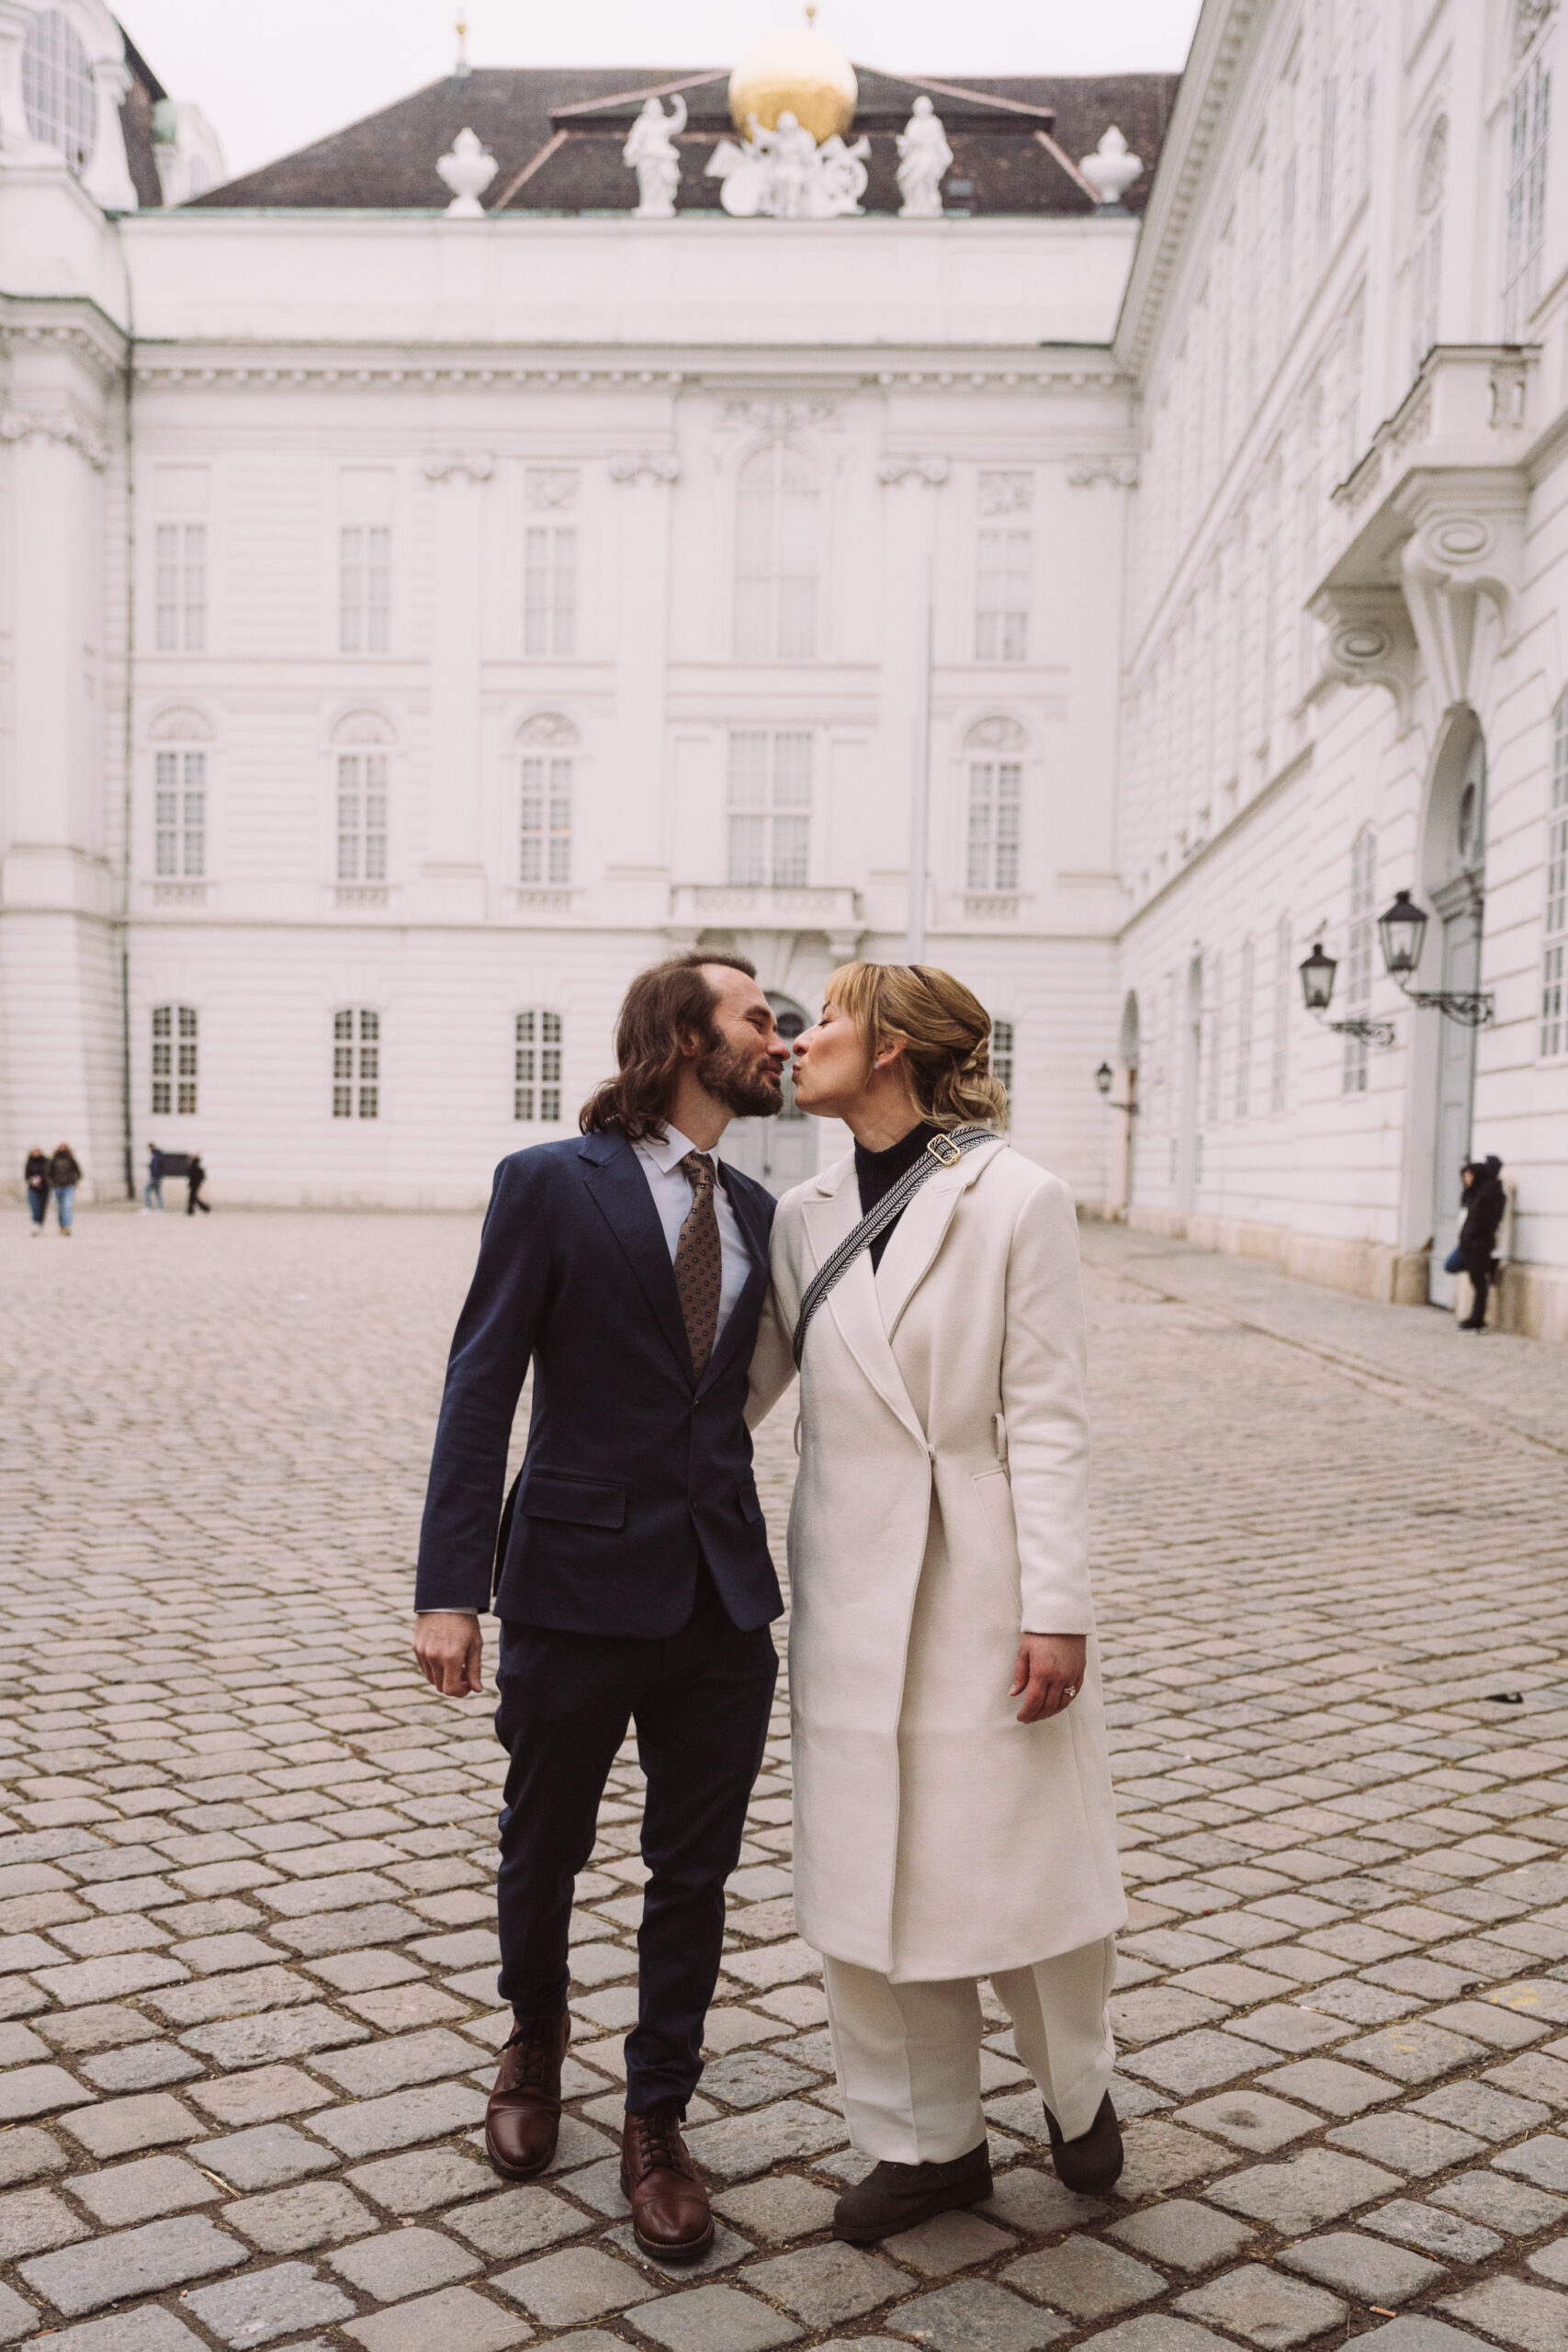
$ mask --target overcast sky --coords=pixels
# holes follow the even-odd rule
[[[215,125],[232,173],[244,172],[364,116],[444,74],[452,63],[457,0],[267,0],[264,8],[241,7],[236,0],[116,0],[122,22],[172,96],[199,101]],[[860,62],[936,73],[1046,72],[1062,74],[1180,69],[1198,13],[1199,0],[1081,0],[1072,8],[1033,0],[825,0],[818,25]],[[476,64],[731,62],[749,40],[797,16],[784,0],[573,0],[547,8],[537,0],[468,0],[469,57]]]

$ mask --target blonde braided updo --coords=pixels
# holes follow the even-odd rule
[[[840,967],[829,978],[824,995],[852,1019],[871,1060],[892,1044],[903,1043],[902,1061],[920,1118],[942,1130],[971,1124],[1004,1125],[1007,1113],[1007,1091],[990,1071],[991,1017],[974,993],[951,974],[936,967],[855,961]]]

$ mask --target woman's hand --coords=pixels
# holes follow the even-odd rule
[[[1085,1676],[1087,1658],[1087,1637],[1025,1633],[1021,1637],[1010,1698],[1027,1693],[1016,1721],[1029,1724],[1061,1713],[1077,1694]]]

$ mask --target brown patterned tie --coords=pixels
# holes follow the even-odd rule
[[[690,1151],[677,1164],[693,1187],[694,1203],[680,1230],[674,1263],[674,1274],[695,1376],[700,1382],[712,1352],[716,1333],[722,1275],[721,1246],[715,1203],[716,1170],[712,1159],[703,1152]]]

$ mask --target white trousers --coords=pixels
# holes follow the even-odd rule
[[[979,2145],[987,2136],[979,2083],[984,2019],[975,1979],[894,1982],[880,1973],[827,1956],[823,1966],[834,2057],[852,2146],[872,2158],[907,2163],[948,2162]],[[1107,1938],[1030,1966],[994,1974],[989,1980],[1012,2022],[1017,2051],[1067,2140],[1088,2132],[1109,2085],[1115,2056],[1107,2007],[1115,1973],[1115,1939]]]

